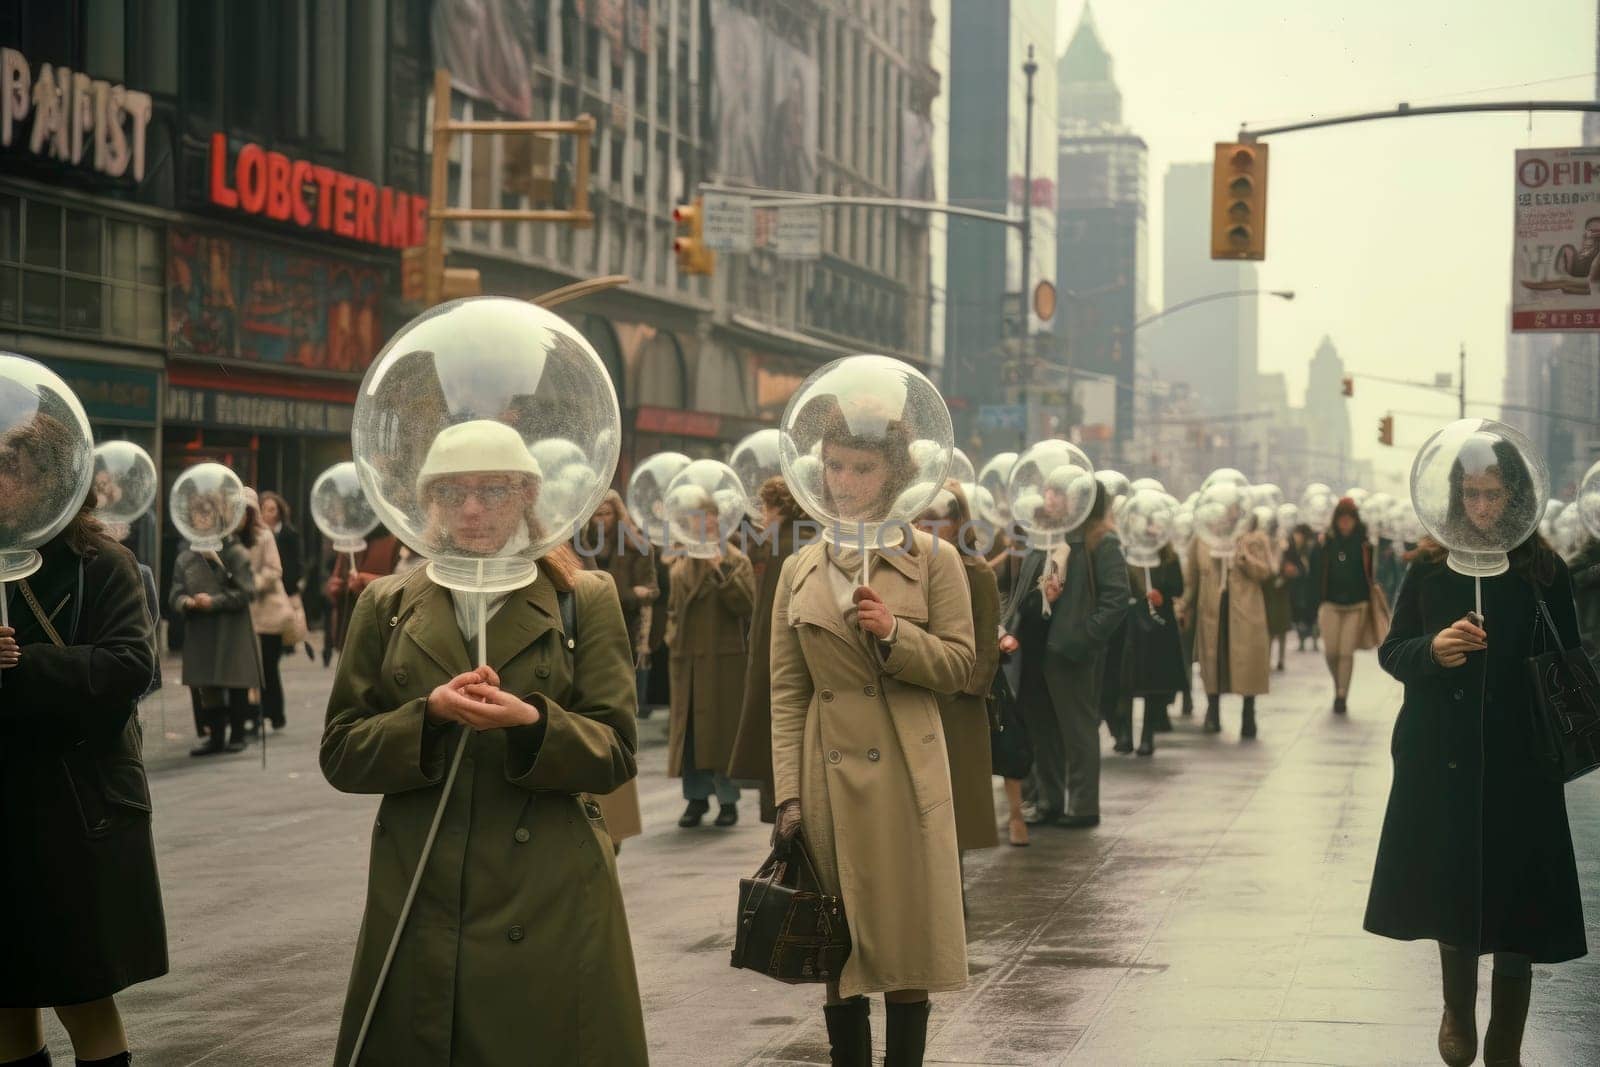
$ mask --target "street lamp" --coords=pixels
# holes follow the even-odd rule
[[[1267,295],[1290,301],[1294,300],[1296,293],[1292,290],[1243,289],[1239,290],[1223,291],[1207,294],[1186,300],[1163,309],[1135,323],[1134,330],[1172,314],[1196,305],[1219,300],[1252,296]]]

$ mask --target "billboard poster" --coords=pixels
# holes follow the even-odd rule
[[[169,334],[172,353],[252,362],[270,366],[362,374],[385,340],[381,317],[385,278],[381,268],[303,254],[283,249],[175,227],[169,230],[168,267]]]
[[[714,0],[713,5],[716,155],[719,177],[726,182],[769,189],[812,192],[816,191],[818,123],[818,70],[813,58],[769,29],[762,21],[722,0]]]
[[[1600,330],[1600,146],[1556,149],[1522,149],[1515,152],[1515,222],[1511,329],[1518,332],[1575,332]]]
[[[466,95],[490,102],[509,118],[528,120],[534,119],[531,79],[533,0],[435,0],[431,18],[431,35],[436,65],[450,69],[452,88]]]

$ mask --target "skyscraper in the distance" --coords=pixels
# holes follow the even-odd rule
[[[1151,325],[1148,350],[1152,368],[1161,379],[1188,384],[1196,412],[1214,415],[1254,410],[1258,365],[1258,299],[1249,297],[1203,303]],[[1168,307],[1212,293],[1252,289],[1259,285],[1255,263],[1210,259],[1211,162],[1171,164],[1164,181],[1163,266],[1162,306]]]
[[[1122,122],[1122,98],[1115,81],[1112,59],[1099,35],[1089,3],[1058,65],[1059,175],[1057,266],[1060,308],[1054,328],[1065,335],[1067,353],[1075,374],[1087,372],[1113,386],[1101,394],[1115,396],[1109,411],[1084,410],[1081,421],[1091,441],[1099,433],[1110,433],[1120,445],[1129,441],[1134,430],[1135,326],[1146,303],[1147,237],[1147,146]],[[1079,386],[1080,400],[1090,392]]]

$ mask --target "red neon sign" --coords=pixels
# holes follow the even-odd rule
[[[326,167],[264,149],[259,144],[247,143],[239,149],[230,173],[226,134],[217,131],[211,137],[209,199],[218,206],[331,233],[344,238],[390,248],[405,248],[425,243],[428,198],[393,189]]]

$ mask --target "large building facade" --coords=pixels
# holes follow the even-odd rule
[[[955,205],[1021,218],[1028,203],[1030,225],[1029,286],[1055,278],[1056,215],[1055,104],[1055,4],[1050,0],[949,0],[950,36],[948,93],[949,128],[948,201]],[[996,453],[1065,429],[1063,385],[1034,367],[1033,354],[1050,352],[1049,323],[1040,319],[1022,293],[1022,245],[1015,228],[955,216],[948,225],[945,290],[945,363],[942,383],[956,422],[958,442],[970,450]],[[1034,60],[1031,167],[1027,157],[1027,79],[1023,69],[1031,46]]]
[[[1080,401],[1078,418],[1083,436],[1107,456],[1125,452],[1134,435],[1138,321],[1146,308],[1147,244],[1147,148],[1144,141],[1123,124],[1121,96],[1115,82],[1112,59],[1100,37],[1088,4],[1058,67],[1059,173],[1057,267],[1063,309],[1058,324],[1074,376],[1087,375],[1110,384],[1110,410],[1096,410]]]

